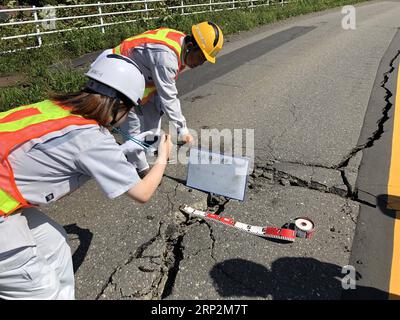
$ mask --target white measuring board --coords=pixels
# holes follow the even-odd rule
[[[192,188],[224,196],[228,198],[244,201],[248,173],[249,169],[250,159],[243,157],[234,157],[195,148],[191,148],[190,151],[187,175],[187,180],[186,185]]]

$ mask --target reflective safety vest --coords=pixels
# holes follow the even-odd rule
[[[124,40],[121,44],[113,49],[113,53],[119,54],[123,55],[128,56],[131,50],[136,47],[141,46],[145,44],[160,44],[164,45],[168,47],[174,51],[177,57],[179,69],[179,73],[183,68],[181,62],[182,40],[186,35],[183,33],[173,29],[165,28],[158,28],[160,29],[151,30]],[[157,92],[154,83],[150,83],[146,82],[145,92],[141,103],[143,105],[147,103],[151,97],[153,95]],[[176,79],[179,78],[177,74]]]
[[[12,168],[8,160],[8,157],[11,151],[20,145],[28,141],[62,129],[71,125],[78,125],[97,124],[96,121],[84,118],[81,116],[71,114],[70,108],[60,105],[48,100],[30,105],[20,107],[4,112],[0,112],[0,216],[6,216],[21,208],[34,206],[26,201],[19,191],[16,184]]]

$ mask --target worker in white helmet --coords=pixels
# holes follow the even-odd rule
[[[223,47],[223,34],[221,29],[215,24],[211,22],[202,22],[191,27],[192,35],[187,35],[182,32],[173,29],[163,28],[148,31],[125,40],[115,48],[104,51],[99,57],[113,52],[127,56],[136,62],[144,75],[146,83],[145,94],[139,107],[135,111],[130,113],[127,120],[121,128],[132,135],[151,130],[156,136],[160,131],[162,114],[166,114],[178,132],[178,140],[191,144],[194,140],[187,127],[186,120],[182,112],[176,84],[179,73],[187,66],[193,68],[202,65],[206,60],[215,64],[217,55]],[[150,168],[143,150],[138,149],[136,153],[131,153],[127,158],[136,165],[140,176],[145,176]]]
[[[126,154],[136,149],[130,144],[118,145],[110,131],[111,127],[117,127],[124,121],[132,107],[139,104],[143,96],[145,85],[144,77],[134,62],[128,58],[120,55],[112,54],[99,59],[86,74],[90,79],[82,91],[72,94],[56,95],[47,100],[0,113],[0,295],[0,299],[74,299],[74,277],[71,252],[64,229],[40,211],[39,206],[51,203],[80,187],[92,177],[108,197],[113,199],[125,193],[139,203],[145,203],[151,198],[162,178],[172,146],[169,135],[163,136],[159,145],[157,161],[147,176],[141,181],[135,168],[126,158]]]

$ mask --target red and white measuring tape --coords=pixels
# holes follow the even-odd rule
[[[314,232],[314,224],[312,220],[306,217],[302,217],[294,219],[293,229],[289,227],[287,228],[282,228],[263,226],[265,227],[251,225],[236,221],[232,218],[222,217],[216,214],[195,209],[189,206],[183,205],[179,209],[187,214],[208,220],[219,222],[254,235],[266,238],[273,238],[293,242],[297,238],[311,238]]]

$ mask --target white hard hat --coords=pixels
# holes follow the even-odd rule
[[[121,93],[132,101],[134,105],[139,105],[143,96],[145,88],[145,80],[143,75],[136,63],[127,57],[116,54],[108,54],[94,62],[89,70],[85,75],[90,78],[86,86],[90,89],[104,95],[115,98],[120,97],[119,93]]]

